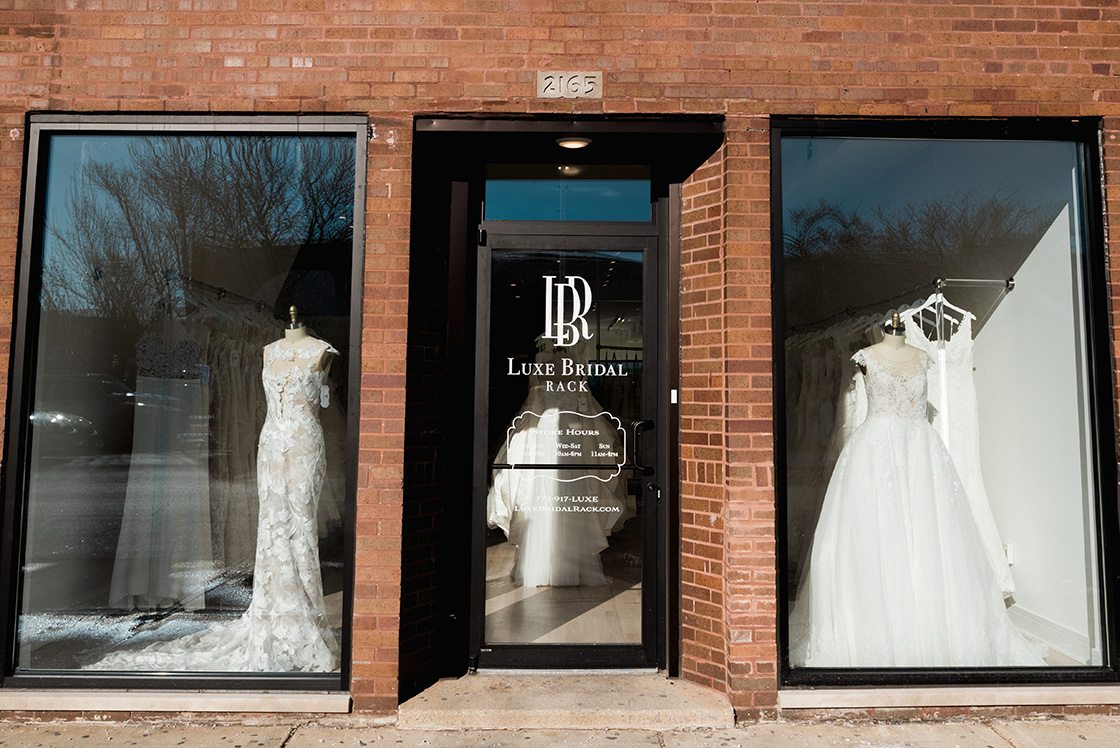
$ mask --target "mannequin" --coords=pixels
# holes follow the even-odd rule
[[[856,352],[853,359],[865,373],[869,413],[844,446],[833,469],[813,538],[809,561],[790,619],[791,661],[795,666],[852,668],[1043,666],[1042,651],[1020,633],[1006,611],[1002,594],[963,487],[943,442],[927,421],[927,352],[905,343],[904,331],[895,313],[881,342]]]
[[[872,354],[889,369],[898,373],[908,373],[914,370],[913,364],[917,362],[922,352],[919,348],[906,344],[905,328],[901,322],[899,313],[895,310],[892,314],[890,322],[883,325],[884,335],[883,340],[865,349]],[[858,363],[859,368],[866,375],[866,364]]]
[[[119,649],[87,667],[102,670],[195,670],[277,672],[329,672],[339,669],[339,644],[327,614],[323,591],[316,519],[320,492],[326,473],[327,453],[317,410],[328,405],[326,364],[339,352],[327,343],[308,334],[293,305],[290,310],[291,322],[283,338],[264,346],[264,367],[261,374],[268,412],[259,437],[257,455],[258,521],[251,603],[240,618],[181,637],[156,642],[140,649]]]
[[[303,321],[299,319],[297,306],[293,305],[289,307],[290,322],[285,329],[283,339],[279,340],[276,345],[280,350],[295,352],[300,350],[320,347],[321,343],[309,334]],[[283,373],[294,365],[294,360],[279,358],[274,360],[268,366],[273,373]],[[320,371],[324,369],[332,354],[329,350],[324,350],[314,367]]]

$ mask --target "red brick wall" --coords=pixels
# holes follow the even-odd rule
[[[725,208],[726,237],[724,325],[727,344],[725,354],[727,402],[727,501],[724,510],[726,537],[724,546],[726,601],[724,614],[728,641],[728,689],[738,715],[759,715],[776,707],[777,667],[775,624],[777,619],[772,368],[769,124],[766,117],[730,117],[727,126]]]
[[[729,116],[725,146],[684,185],[682,215],[681,376],[682,636],[684,677],[728,692],[739,715],[754,715],[776,710],[777,673],[776,628],[776,558],[771,360],[769,122],[765,116]]]
[[[0,340],[9,340],[25,113],[34,110],[85,111],[368,112],[379,132],[370,149],[359,488],[353,692],[359,709],[390,710],[395,704],[403,434],[410,121],[415,112],[708,112],[729,114],[729,145],[689,184],[686,236],[682,418],[685,531],[684,671],[689,678],[730,691],[744,714],[767,709],[773,700],[773,650],[772,469],[767,358],[768,337],[765,117],[769,114],[1120,117],[1120,6],[1112,0],[742,2],[738,3],[594,0],[0,0]],[[544,69],[603,70],[606,98],[592,101],[534,100],[534,71]],[[1108,120],[1109,182],[1117,179],[1116,119]],[[710,232],[699,208],[719,214]],[[1109,215],[1120,209],[1113,189]],[[718,252],[705,243],[720,235]]]
[[[411,184],[410,125],[374,118],[378,131],[368,145],[362,348],[362,369],[357,492],[356,556],[352,650],[351,688],[355,710],[390,711],[396,708],[401,559],[403,459],[404,451],[405,379],[410,195]]]
[[[727,689],[724,564],[726,485],[726,413],[724,293],[725,181],[726,148],[721,148],[682,188],[681,224],[680,417],[681,595],[682,676],[718,690]]]

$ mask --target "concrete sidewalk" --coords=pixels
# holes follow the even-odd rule
[[[0,747],[51,748],[58,746],[188,746],[192,748],[329,748],[372,746],[403,748],[456,748],[460,746],[568,748],[595,746],[614,748],[810,748],[814,746],[836,746],[846,748],[929,748],[947,746],[987,748],[1060,748],[1067,746],[1112,748],[1120,745],[1120,717],[1073,717],[1065,719],[964,721],[929,723],[828,722],[768,722],[716,730],[670,731],[616,730],[523,730],[441,731],[401,730],[387,720],[364,720],[356,718],[331,718],[308,723],[286,722],[278,718],[246,718],[241,723],[137,722],[0,722]]]

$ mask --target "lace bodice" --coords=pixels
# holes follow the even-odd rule
[[[264,352],[265,359],[262,376],[269,418],[313,420],[318,424],[318,408],[327,406],[325,389],[326,371],[315,364],[325,352],[337,354],[336,350],[328,344],[320,341],[315,345],[288,346],[279,341],[266,345]]]
[[[927,412],[927,378],[928,354],[915,348],[915,357],[908,361],[899,363],[883,361],[872,348],[864,348],[853,355],[851,359],[866,369],[865,383],[868,401],[868,418],[885,417],[925,420]]]

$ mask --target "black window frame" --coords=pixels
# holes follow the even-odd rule
[[[3,514],[0,523],[0,635],[0,688],[81,688],[149,690],[348,691],[351,677],[352,618],[355,565],[355,509],[360,393],[364,239],[368,117],[361,115],[173,115],[28,113],[25,123],[25,145],[15,289],[4,430],[4,461],[0,481]],[[18,671],[15,662],[18,644],[19,584],[30,459],[28,418],[33,406],[36,343],[39,327],[39,299],[42,264],[42,211],[48,167],[43,136],[58,133],[181,135],[229,134],[353,134],[355,149],[354,219],[351,268],[349,389],[346,446],[343,551],[343,620],[339,671],[328,673],[249,673],[227,672],[113,673],[39,669]]]
[[[1117,404],[1111,330],[1112,318],[1108,289],[1108,263],[1102,183],[1101,118],[1007,118],[1003,119],[790,117],[772,117],[770,135],[773,386],[777,554],[778,688],[885,686],[1114,683],[1120,680],[1120,656],[1117,627],[1120,562],[1120,514],[1117,503]],[[787,548],[787,486],[785,360],[785,292],[781,153],[783,136],[965,140],[1071,141],[1079,146],[1082,204],[1078,218],[1085,232],[1081,262],[1088,386],[1087,391],[1097,522],[1093,539],[1097,548],[1103,664],[1099,666],[1015,668],[791,668],[789,652],[789,611]]]

